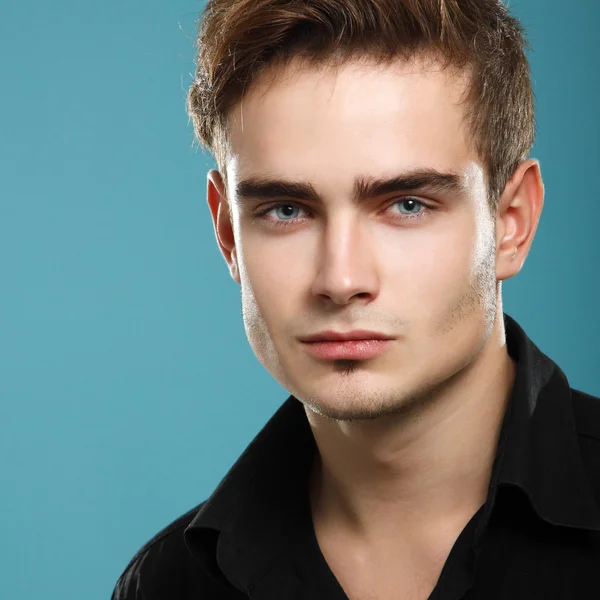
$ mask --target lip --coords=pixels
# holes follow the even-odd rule
[[[301,341],[306,343],[323,342],[336,342],[363,340],[390,340],[395,338],[379,332],[364,330],[355,330],[347,332],[339,332],[328,330],[301,339]]]
[[[338,360],[342,359],[351,360],[362,360],[376,357],[384,352],[392,342],[390,339],[352,339],[350,340],[303,342],[304,349],[316,358],[323,360]]]

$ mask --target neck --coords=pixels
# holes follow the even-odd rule
[[[310,499],[315,525],[335,533],[343,532],[354,539],[369,543],[408,535],[412,532],[426,533],[430,529],[432,537],[446,525],[461,523],[460,529],[485,501],[502,423],[514,381],[516,366],[507,353],[501,312],[488,342],[477,359],[449,380],[414,411],[374,420],[349,422],[335,421],[307,412],[318,450],[310,478]]]

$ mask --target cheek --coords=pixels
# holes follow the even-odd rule
[[[383,264],[389,265],[381,282],[390,284],[397,296],[405,299],[408,306],[430,306],[436,302],[441,303],[456,294],[460,294],[469,281],[473,266],[474,228],[467,223],[454,219],[446,219],[431,227],[417,229],[401,237],[387,236],[382,246]]]
[[[250,290],[254,301],[265,318],[271,321],[298,310],[296,304],[309,292],[312,260],[307,244],[294,240],[291,235],[287,240],[282,237],[269,239],[266,235],[259,240],[246,239],[244,246],[244,250],[240,258],[240,268],[242,272],[242,286]]]

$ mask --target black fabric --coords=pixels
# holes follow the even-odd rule
[[[429,600],[600,599],[600,399],[571,388],[563,371],[532,342],[518,324],[504,312],[508,352],[517,364],[516,378],[502,426],[486,501],[458,536]],[[209,498],[165,528],[138,551],[117,582],[111,600],[321,600],[349,600],[322,555],[314,532],[308,494],[308,476],[317,447],[301,403],[291,395],[252,441]],[[399,600],[404,598],[402,589],[397,591]]]

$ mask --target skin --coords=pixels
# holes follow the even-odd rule
[[[230,114],[231,154],[227,167],[229,194],[218,171],[209,171],[207,197],[219,246],[234,280],[240,284],[245,331],[256,356],[273,377],[303,403],[319,451],[310,477],[309,493],[316,535],[328,563],[348,593],[378,589],[380,598],[393,595],[399,581],[417,597],[428,596],[458,534],[485,500],[502,419],[514,380],[515,366],[507,352],[502,314],[501,282],[519,273],[531,246],[543,206],[544,191],[538,161],[529,159],[520,164],[505,187],[495,216],[488,212],[485,168],[469,138],[461,102],[467,76],[441,70],[433,60],[375,68],[365,61],[346,64],[333,74],[298,65],[270,84],[260,78]],[[390,176],[415,166],[459,173],[465,190],[458,194],[387,194],[357,206],[351,202],[354,176]],[[382,355],[364,361],[323,361],[310,356],[298,338],[329,329],[344,331],[361,328],[396,336]],[[324,199],[322,204],[292,199],[240,201],[233,192],[238,181],[257,174],[310,182]],[[283,203],[258,220],[252,214],[277,202]],[[407,214],[428,212],[423,219],[402,220]],[[278,229],[272,222],[290,220],[293,225]],[[423,201],[423,205],[402,202],[406,196]]]

